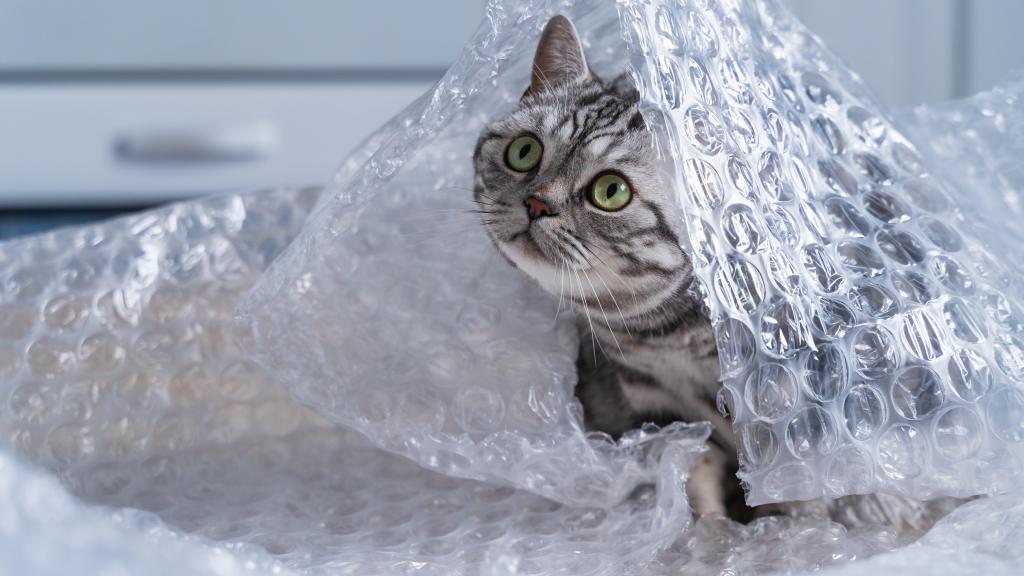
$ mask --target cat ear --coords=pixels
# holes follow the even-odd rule
[[[524,96],[540,93],[554,86],[585,78],[591,74],[585,59],[582,45],[572,22],[562,15],[556,15],[547,24],[543,32],[534,58],[531,84]]]
[[[633,79],[632,75],[628,72],[624,72],[609,82],[609,86],[612,91],[621,98],[630,102],[639,101],[640,96]]]

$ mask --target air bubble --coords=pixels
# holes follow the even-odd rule
[[[1006,442],[1017,443],[1024,441],[1024,391],[1011,388],[1003,388],[992,393],[989,399],[987,412],[989,425],[996,436]]]
[[[766,151],[761,156],[758,163],[758,172],[761,182],[769,196],[775,201],[780,202],[787,202],[793,200],[793,194],[789,184],[786,180],[782,172],[782,165],[778,154],[773,151]]]
[[[837,90],[822,75],[815,72],[806,72],[801,77],[801,81],[804,86],[807,97],[813,102],[824,107],[826,110],[836,110],[843,101]]]
[[[878,390],[872,386],[866,385],[852,387],[843,402],[843,409],[845,424],[850,436],[856,440],[863,441],[872,437],[881,429],[887,418],[886,403]]]
[[[767,256],[768,266],[767,272],[772,285],[787,294],[801,294],[805,293],[802,278],[795,264],[787,254],[783,253],[772,253]]]
[[[866,284],[854,288],[849,291],[848,297],[855,308],[874,318],[885,319],[893,317],[899,310],[898,299],[886,288],[880,285]]]
[[[867,237],[874,227],[852,203],[842,198],[834,196],[824,202],[825,209],[829,220],[834,227],[848,236],[859,238]]]
[[[997,291],[989,289],[983,289],[977,298],[986,314],[993,322],[1011,332],[1021,332],[1021,324],[1014,312],[1013,308],[1004,295]]]
[[[904,271],[900,270],[892,273],[891,278],[892,283],[898,294],[905,299],[917,303],[922,304],[930,302],[938,298],[939,294],[933,282],[928,277],[913,271]]]
[[[879,158],[872,154],[864,153],[854,154],[854,161],[862,173],[870,179],[876,184],[882,186],[890,186],[893,182],[893,177],[891,169]]]
[[[972,343],[979,343],[987,337],[987,331],[984,322],[980,320],[980,316],[974,312],[971,305],[959,298],[951,298],[944,306],[944,317],[948,326],[952,331],[955,337],[965,342]]]
[[[702,267],[707,266],[713,262],[716,258],[717,246],[716,234],[711,225],[704,221],[696,218],[688,227],[689,234],[693,248],[693,252],[697,264]]]
[[[826,472],[825,486],[832,496],[843,496],[849,494],[866,494],[871,492],[874,484],[874,475],[873,464],[870,457],[866,452],[855,447],[850,446],[842,449],[836,454],[828,465]]]
[[[695,58],[690,58],[688,67],[690,79],[696,90],[698,96],[703,103],[709,106],[715,107],[720,104],[720,97],[714,83],[705,67],[700,61]]]
[[[788,463],[780,466],[771,472],[764,478],[762,487],[766,495],[773,500],[778,501],[802,500],[815,497],[818,493],[814,472],[802,463]]]
[[[735,156],[730,156],[727,165],[729,180],[733,186],[744,198],[753,199],[754,195],[754,190],[753,177],[749,168],[743,160]]]
[[[974,293],[975,289],[975,283],[965,268],[964,268],[955,260],[947,256],[941,255],[931,259],[929,267],[934,277],[944,286],[955,293],[963,295],[969,295]]]
[[[938,358],[944,354],[944,348],[943,344],[945,337],[940,324],[934,320],[926,310],[918,308],[909,312],[904,316],[901,329],[901,334],[905,345],[910,353],[922,360],[929,361]]]
[[[717,325],[715,329],[719,360],[723,369],[723,375],[735,374],[743,370],[749,363],[755,352],[755,346],[754,337],[750,329],[742,322],[736,319],[728,318]]]
[[[655,18],[655,26],[660,39],[667,49],[671,51],[678,51],[683,49],[681,29],[674,12],[670,10],[665,6],[660,6],[657,11]]]
[[[981,447],[984,431],[980,417],[971,409],[964,407],[953,407],[940,414],[936,420],[934,432],[934,439],[936,450],[939,454],[952,461],[956,462],[964,460],[976,454]]]
[[[692,157],[684,163],[684,174],[686,185],[689,191],[691,199],[700,210],[710,211],[721,205],[724,195],[719,175],[709,163]]]
[[[787,139],[787,134],[783,125],[781,117],[778,111],[773,108],[767,108],[762,112],[763,128],[769,140],[777,145],[780,150],[784,149]]]
[[[815,132],[828,151],[834,155],[841,154],[845,148],[845,140],[842,132],[836,124],[829,118],[825,116],[816,116],[812,121]]]
[[[914,148],[909,144],[902,142],[895,142],[892,146],[892,151],[893,157],[899,166],[904,170],[914,175],[920,176],[925,174],[925,170],[920,156]]]
[[[895,379],[892,390],[892,400],[895,412],[908,420],[923,420],[932,414],[942,405],[944,398],[941,380],[931,369],[919,366],[915,366],[903,370]]]
[[[899,364],[899,354],[895,339],[888,330],[880,326],[872,326],[863,329],[858,333],[854,341],[854,367],[858,374],[869,380],[879,380],[892,373]]]
[[[752,255],[764,249],[764,235],[753,211],[747,205],[735,204],[726,208],[722,216],[724,236],[733,248],[740,252]]]
[[[727,386],[723,385],[716,395],[716,407],[720,415],[726,419],[735,422],[739,416],[736,404],[736,396],[732,389]]]
[[[995,356],[996,362],[1001,370],[1008,376],[1017,381],[1024,381],[1024,341],[1015,336],[1009,335],[1003,335],[995,344]]]
[[[898,264],[909,265],[921,262],[925,258],[926,252],[924,247],[916,237],[904,231],[884,229],[877,232],[875,240],[883,253]]]
[[[799,410],[790,420],[786,429],[786,443],[791,453],[799,459],[809,459],[829,454],[834,451],[838,440],[838,436],[835,424],[830,415],[821,407],[813,404]]]
[[[847,111],[847,117],[855,128],[854,132],[858,139],[867,144],[880,144],[885,140],[887,129],[885,123],[879,118],[870,112],[859,106],[851,106]]]
[[[756,469],[768,467],[774,462],[779,452],[779,443],[771,426],[764,422],[756,421],[743,427],[740,433],[740,439],[742,446],[742,454],[750,466]]]
[[[872,190],[864,194],[863,199],[866,211],[883,223],[895,224],[905,222],[909,220],[911,216],[911,210],[903,201],[888,193],[876,190]]]
[[[844,280],[831,258],[827,253],[824,247],[816,244],[812,244],[804,247],[802,254],[803,265],[808,275],[815,280],[818,286],[823,292],[832,293],[839,291],[844,285]]]
[[[802,217],[807,226],[807,230],[811,232],[819,242],[829,243],[829,238],[828,229],[816,206],[810,202],[801,202],[799,209]]]
[[[715,31],[697,11],[693,10],[688,13],[688,24],[686,27],[689,33],[690,46],[696,51],[708,57],[712,57],[718,54],[718,38]]]
[[[962,349],[951,357],[948,363],[948,372],[950,380],[950,387],[957,396],[967,402],[975,402],[988,392],[992,384],[992,374],[987,362],[975,352],[969,349]]]
[[[764,213],[766,224],[769,230],[776,239],[784,245],[792,247],[795,247],[799,241],[799,232],[792,216],[784,207],[778,205],[774,205],[767,208]]]
[[[842,164],[836,160],[830,159],[823,159],[818,161],[818,170],[825,179],[826,183],[831,189],[840,194],[848,196],[853,196],[857,194],[859,190],[856,177]]]
[[[836,345],[825,343],[818,346],[818,350],[809,352],[804,363],[804,379],[806,393],[813,399],[820,402],[830,402],[840,395],[846,387],[848,379],[848,369],[845,355]]]
[[[689,138],[690,143],[703,153],[712,156],[718,154],[722,149],[723,144],[724,128],[719,120],[709,113],[707,109],[699,105],[695,105],[686,110],[683,120],[683,125]]]
[[[762,343],[767,351],[777,356],[790,357],[807,346],[805,336],[808,332],[807,324],[801,312],[790,302],[781,298],[772,302],[767,306],[761,318],[760,327],[760,335]]]
[[[825,339],[842,338],[856,323],[855,313],[842,301],[830,298],[820,298],[812,316],[812,324],[817,335]]]
[[[748,313],[756,309],[765,298],[765,287],[763,278],[757,268],[747,261],[738,259],[727,259],[721,264],[714,277],[715,290],[719,298],[728,306],[737,312]]]
[[[670,109],[675,109],[679,108],[682,102],[683,92],[677,65],[673,59],[663,57],[658,59],[656,68],[662,93],[663,100]]]
[[[894,480],[903,480],[916,478],[923,472],[927,464],[928,444],[925,438],[916,428],[906,425],[897,425],[885,432],[879,440],[878,451],[879,464],[884,474]]]
[[[729,97],[737,104],[741,106],[746,106],[752,104],[754,100],[753,95],[750,90],[751,80],[743,69],[741,64],[735,59],[730,57],[723,59],[721,69],[724,88]]]
[[[882,275],[885,271],[885,264],[880,254],[871,247],[863,243],[846,241],[841,243],[837,247],[837,252],[840,261],[849,272],[864,278],[874,278]]]
[[[767,363],[751,374],[747,381],[745,389],[746,403],[754,414],[769,421],[777,421],[786,415],[793,407],[799,398],[799,394],[793,374],[785,367],[779,364]]]

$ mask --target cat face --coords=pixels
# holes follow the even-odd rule
[[[615,305],[621,311],[641,312],[656,295],[675,290],[691,276],[690,260],[680,246],[672,198],[659,177],[653,139],[638,108],[638,95],[627,75],[606,83],[591,73],[585,62],[582,48],[571,22],[558,15],[546,27],[536,54],[532,82],[514,113],[489,125],[480,136],[474,155],[475,174],[474,195],[488,231],[503,256],[554,294],[593,308]]]

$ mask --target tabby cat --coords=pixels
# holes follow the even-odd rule
[[[691,260],[680,242],[684,235],[672,192],[660,179],[653,138],[638,107],[640,98],[628,74],[604,81],[590,70],[572,22],[557,15],[546,25],[536,52],[530,85],[513,113],[488,125],[474,149],[474,200],[485,215],[487,231],[503,256],[554,296],[568,301],[579,314],[582,331],[577,394],[583,405],[587,426],[616,436],[645,422],[708,421],[714,426],[711,443],[687,484],[692,507],[698,515],[720,515],[742,498],[735,476],[736,444],[730,422],[716,409],[720,365],[712,329],[690,287],[694,277]],[[853,521],[882,519],[910,524],[921,515],[915,503],[883,497],[844,503],[843,513],[858,515]],[[789,504],[788,513],[818,508],[823,513],[840,511],[836,505]]]

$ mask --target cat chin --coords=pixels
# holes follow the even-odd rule
[[[527,234],[521,234],[511,241],[501,242],[499,246],[501,250],[514,265],[539,284],[551,294],[558,295],[561,288],[562,281],[557,267],[550,262],[537,243]]]

